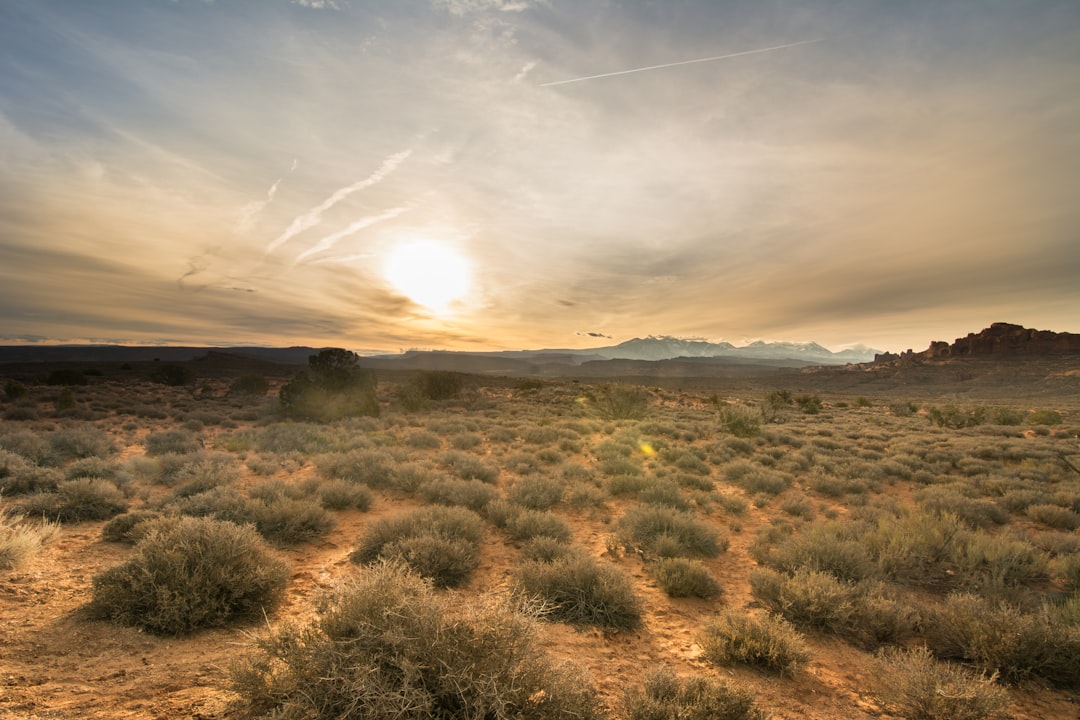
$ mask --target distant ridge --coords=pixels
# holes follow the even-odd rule
[[[877,353],[874,358],[874,363],[904,362],[967,357],[1000,357],[1041,355],[1080,354],[1080,334],[1030,329],[1012,323],[996,322],[977,333],[970,333],[962,338],[958,338],[951,344],[944,341],[933,341],[927,350],[915,352],[910,349],[900,354],[888,353]]]

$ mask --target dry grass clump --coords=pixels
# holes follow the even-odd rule
[[[467,581],[471,574],[479,565],[479,544],[485,533],[484,521],[473,511],[460,507],[437,506],[380,519],[371,525],[357,547],[350,555],[352,562],[369,564],[378,561],[394,560],[403,563],[439,587],[456,587]]]
[[[625,717],[629,720],[765,720],[766,714],[756,707],[753,694],[748,688],[726,680],[697,676],[681,679],[669,668],[663,667],[646,674],[643,690],[634,689],[627,692],[623,701]]]
[[[92,457],[104,458],[116,453],[116,447],[110,436],[104,431],[88,423],[62,428],[51,433],[46,437],[52,454],[62,462]]]
[[[282,596],[290,571],[285,563],[271,555],[263,540],[252,528],[207,518],[173,517],[152,521],[143,538],[135,545],[131,559],[125,563],[100,573],[93,578],[93,597],[88,607],[90,616],[140,628],[157,634],[180,635],[202,628],[224,625],[239,620],[249,620],[276,606]]]
[[[694,518],[692,514],[661,506],[643,506],[629,509],[617,523],[617,534],[620,540],[627,548],[640,550],[648,554],[663,557],[713,557],[727,549],[727,542],[714,527]]]
[[[323,507],[332,510],[339,510],[354,509],[364,511],[369,510],[374,500],[374,494],[366,485],[351,483],[344,480],[330,480],[319,485],[317,491],[318,498]]]
[[[595,720],[603,716],[595,691],[579,669],[553,661],[537,644],[533,621],[505,604],[463,605],[458,599],[436,593],[430,584],[397,565],[380,563],[345,583],[322,600],[319,617],[308,627],[290,627],[258,641],[256,650],[231,669],[231,682],[249,714],[290,720],[353,717],[428,720],[435,718],[478,718],[508,720],[514,718]]]
[[[529,475],[514,482],[507,491],[507,499],[511,502],[533,510],[548,510],[562,500],[565,490],[564,483],[559,479],[541,475]]]
[[[951,595],[935,609],[928,621],[926,636],[927,644],[938,658],[961,660],[972,663],[985,672],[996,673],[1009,680],[1042,677],[1060,688],[1080,688],[1080,627],[1064,622],[1060,610],[1045,606],[1036,612],[1028,613],[1011,604],[965,593]]]
[[[146,449],[146,454],[150,456],[159,456],[169,454],[181,455],[198,452],[203,446],[202,438],[197,434],[191,431],[183,429],[174,429],[149,433],[144,439],[143,443]]]
[[[651,565],[650,570],[659,587],[672,598],[691,597],[710,599],[718,597],[724,592],[719,584],[700,561],[679,557],[674,558],[662,558]]]
[[[26,496],[20,504],[21,510],[29,515],[38,516],[65,523],[107,519],[127,510],[128,501],[121,490],[112,482],[98,478],[81,478],[58,483],[54,492],[39,492]]]
[[[373,489],[387,489],[394,486],[394,465],[389,455],[378,451],[357,449],[346,452],[327,453],[316,458],[315,465],[321,476],[331,479],[340,479],[355,483],[363,483]]]
[[[444,505],[459,506],[465,507],[476,512],[482,511],[486,505],[500,496],[497,489],[491,485],[475,479],[466,480],[442,477],[424,483],[418,489],[418,493],[426,502]]]
[[[1025,514],[1031,519],[1058,530],[1073,531],[1080,527],[1080,514],[1068,508],[1052,504],[1031,504],[1025,510]]]
[[[872,677],[872,693],[888,712],[913,720],[989,720],[1007,717],[1004,711],[1009,701],[1007,692],[994,684],[995,677],[975,670],[935,660],[929,650],[923,646],[909,650],[886,648],[878,655]]]
[[[864,580],[857,582],[841,581],[829,573],[803,570],[787,575],[769,570],[756,570],[751,573],[750,582],[753,595],[767,608],[802,628],[813,628],[827,630],[865,647],[875,647],[883,643],[893,643],[914,635],[921,619],[909,606],[878,581]]]
[[[727,610],[720,613],[703,627],[700,643],[707,661],[720,665],[743,664],[779,674],[793,674],[811,657],[804,638],[785,618],[773,614],[751,615],[732,610]]]
[[[724,470],[724,476],[726,480],[738,486],[749,493],[763,493],[769,495],[776,495],[787,489],[791,483],[791,478],[785,474],[778,473],[745,461],[737,461],[727,466]]]
[[[617,630],[636,629],[641,623],[642,603],[634,593],[632,579],[617,566],[597,560],[583,551],[572,551],[555,557],[551,561],[537,560],[526,561],[514,573],[515,592],[522,597],[540,602],[545,608],[545,619]]]
[[[39,552],[45,544],[56,538],[60,532],[59,523],[45,521],[38,523],[29,523],[24,516],[11,513],[7,508],[0,507],[0,570],[9,570],[18,566]]]

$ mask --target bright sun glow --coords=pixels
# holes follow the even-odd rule
[[[453,248],[437,242],[423,240],[406,242],[396,246],[390,251],[384,269],[384,276],[396,289],[418,304],[435,311],[446,311],[452,302],[461,298],[468,292],[471,281],[471,272],[469,262]]]

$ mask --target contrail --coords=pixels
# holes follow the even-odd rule
[[[802,41],[769,47],[704,58],[662,64],[651,66],[618,71],[539,84],[541,87],[554,86],[602,78],[635,73],[671,67],[714,61],[736,57],[773,51],[821,42],[822,39]]]
[[[390,174],[411,155],[413,150],[409,149],[392,155],[385,159],[377,169],[367,178],[337,190],[328,198],[324,202],[295,218],[288,228],[277,238],[267,246],[266,253],[271,253],[293,237],[313,227],[319,223],[323,213],[352,194],[377,184]]]

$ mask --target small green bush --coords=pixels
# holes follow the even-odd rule
[[[779,616],[768,614],[756,616],[728,610],[720,613],[703,627],[703,634],[699,641],[706,660],[719,665],[744,664],[779,674],[793,674],[811,657],[804,638],[789,622]]]
[[[237,620],[250,620],[261,617],[280,601],[290,574],[288,565],[271,555],[262,538],[251,528],[211,519],[186,517],[158,519],[135,546],[130,560],[93,577],[93,597],[88,607],[91,616],[141,628],[161,635],[181,635],[206,627],[221,626]]]
[[[670,668],[661,668],[646,675],[643,690],[628,690],[623,699],[624,716],[629,720],[765,720],[766,716],[755,704],[753,693],[747,687],[722,679],[695,676],[682,680]]]
[[[150,510],[137,510],[116,516],[106,523],[102,529],[102,540],[106,542],[115,542],[129,544],[134,544],[143,537],[151,526],[148,521],[155,520],[161,517],[160,513]]]
[[[803,394],[794,398],[794,402],[800,408],[804,414],[811,415],[819,414],[823,408],[823,403],[820,397],[813,395],[807,395]]]
[[[874,671],[871,676],[872,693],[888,712],[913,720],[989,720],[1008,717],[1004,711],[1009,702],[1008,692],[994,684],[995,677],[974,670],[936,661],[924,646],[908,650],[887,647],[877,656]]]
[[[1060,425],[1063,420],[1061,413],[1053,410],[1046,409],[1032,410],[1027,416],[1026,420],[1029,424],[1036,425]]]
[[[644,387],[621,384],[607,384],[596,387],[587,395],[596,411],[602,417],[609,420],[636,420],[645,417],[648,411],[650,400],[650,395]]]
[[[709,599],[720,597],[723,589],[700,561],[684,558],[662,558],[651,565],[650,570],[659,587],[671,597],[679,598],[690,597]]]
[[[231,669],[232,688],[243,698],[248,714],[292,720],[356,717],[413,720],[461,718],[553,720],[599,720],[604,716],[594,689],[580,670],[551,660],[537,641],[534,622],[505,604],[463,605],[459,598],[437,594],[428,583],[397,565],[379,564],[343,584],[321,600],[318,617],[309,627],[289,627],[257,642],[256,650]]]
[[[739,438],[750,438],[760,434],[762,421],[762,413],[760,409],[737,405],[722,405],[719,410],[718,418],[720,426],[726,431]]]
[[[642,602],[634,595],[632,579],[616,566],[599,561],[581,551],[557,558],[550,562],[533,560],[524,562],[514,573],[515,592],[524,598],[541,600],[546,610],[545,619],[612,629],[635,629],[641,624]]]

